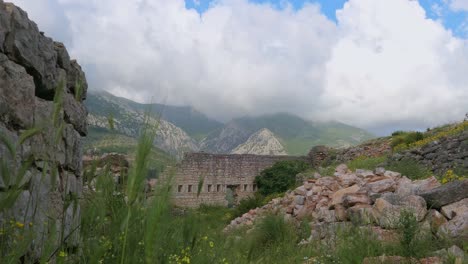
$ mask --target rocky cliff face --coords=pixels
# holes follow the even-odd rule
[[[248,138],[246,142],[240,145],[234,149],[231,153],[234,154],[245,154],[268,155],[286,155],[288,154],[283,146],[277,137],[268,129],[265,128],[258,131]]]
[[[87,84],[84,73],[76,61],[71,60],[63,44],[54,41],[40,32],[36,24],[28,19],[27,13],[15,6],[0,0],[0,162],[0,198],[4,207],[0,207],[0,227],[7,221],[15,221],[32,232],[35,237],[33,245],[29,245],[32,250],[30,258],[39,256],[46,240],[52,237],[51,246],[61,238],[66,246],[74,247],[77,242],[77,228],[79,223],[80,209],[77,200],[80,196],[82,188],[81,137],[87,134],[86,116],[87,112],[82,102],[86,98]],[[3,203],[8,200],[9,204]]]
[[[102,105],[99,110],[94,107],[95,111],[91,112],[88,116],[88,123],[90,126],[109,129],[109,118],[113,118],[114,130],[128,136],[137,138],[140,134],[140,130],[144,125],[146,116],[145,112],[134,108],[123,101],[116,100],[114,97],[103,94],[94,96],[94,103]],[[197,142],[193,139],[184,131],[180,128],[169,122],[153,115],[148,116],[149,122],[157,125],[157,135],[154,144],[158,147],[177,157],[181,158],[184,152],[189,152],[198,151],[198,147]]]

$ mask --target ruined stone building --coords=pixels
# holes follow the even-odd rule
[[[255,193],[257,187],[254,183],[255,177],[263,170],[271,166],[278,161],[287,160],[301,159],[301,157],[287,156],[274,156],[243,154],[219,154],[197,153],[186,153],[183,159],[177,168],[173,180],[174,203],[178,206],[189,207],[196,207],[202,204],[221,205],[228,206],[229,195],[233,199],[232,204]],[[200,193],[197,189],[201,181],[202,183]]]

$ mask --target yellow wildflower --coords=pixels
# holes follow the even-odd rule
[[[67,255],[68,254],[64,251],[60,251],[59,253],[59,257],[66,257]]]
[[[16,227],[21,228],[25,227],[24,226],[24,224],[20,222],[17,222],[15,223]]]

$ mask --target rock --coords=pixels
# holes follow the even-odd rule
[[[302,196],[306,195],[307,191],[307,189],[303,186],[301,186],[299,187],[294,190],[294,192],[296,195],[300,195]]]
[[[325,208],[320,208],[317,214],[316,213],[316,217],[320,223],[321,222],[331,223],[336,221],[336,215],[334,210],[329,210]]]
[[[326,188],[333,191],[340,189],[340,187],[337,182],[335,178],[331,177],[322,177],[316,180],[316,185],[321,186],[323,187],[321,188]]]
[[[455,245],[453,245],[453,246],[447,249],[447,254],[455,258],[459,258],[464,261],[465,255],[464,251],[457,246]]]
[[[300,195],[296,195],[295,198],[295,203],[298,205],[304,205],[305,199],[305,197]]]
[[[346,221],[348,217],[346,210],[344,206],[340,204],[336,204],[334,209],[335,211],[336,220],[339,221]]]
[[[464,213],[455,217],[446,223],[440,226],[437,234],[438,236],[449,240],[461,246],[464,242],[468,241],[468,212],[464,212]]]
[[[350,208],[346,211],[349,220],[355,224],[364,225],[370,224],[375,222],[372,212],[372,206],[363,204],[359,204],[361,205],[356,205]]]
[[[344,174],[348,173],[349,170],[346,164],[341,164],[337,166],[335,170],[335,176],[343,175]]]
[[[382,229],[381,227],[375,226],[363,226],[362,229],[370,232],[375,236],[377,240],[388,243],[398,243],[400,240],[400,235],[396,230],[392,230]]]
[[[75,99],[74,95],[66,93],[64,97],[63,110],[64,108],[65,121],[73,125],[74,128],[80,135],[85,136],[87,135],[87,121],[86,117],[87,115],[87,111],[84,105]]]
[[[431,190],[440,186],[441,185],[438,181],[433,175],[432,177],[426,178],[428,179],[414,181],[414,182],[409,179],[405,177],[400,178],[397,183],[396,193],[403,196],[413,194],[418,195],[422,193],[427,192]]]
[[[395,190],[395,185],[396,187],[395,181],[391,179],[384,179],[374,182],[373,182],[366,184],[366,186],[370,192],[375,193],[377,193],[390,192]]]
[[[464,212],[468,212],[468,198],[465,198],[465,199],[442,207],[441,209],[441,213],[446,217],[449,219],[451,219],[457,215],[460,215],[464,213]]]
[[[352,186],[347,188],[341,189],[337,191],[333,194],[331,198],[332,200],[331,204],[334,205],[338,204],[343,203],[343,197],[344,195],[358,192],[360,188],[358,185],[354,185]]]
[[[9,60],[8,57],[0,53],[0,121],[11,126],[16,126],[22,128],[30,128],[33,124],[33,116],[30,114],[34,112],[34,92],[35,90],[33,78],[29,75],[27,73],[23,67]]]
[[[366,193],[351,193],[349,194],[345,194],[343,197],[343,205],[347,208],[351,207],[357,204],[371,204],[371,200],[370,199]]]
[[[352,174],[341,174],[337,176],[338,182],[339,182],[341,186],[346,187],[353,185],[359,182],[359,178],[356,175]]]
[[[87,84],[84,74],[76,61],[71,61],[64,46],[57,43],[40,32],[35,23],[28,19],[26,12],[12,4],[0,1],[0,133],[17,146],[16,158],[18,164],[14,163],[4,143],[0,141],[0,160],[6,161],[11,170],[16,172],[19,164],[32,157],[32,167],[26,169],[25,177],[21,178],[15,173],[9,175],[12,182],[19,183],[22,189],[12,208],[3,208],[0,218],[0,226],[6,225],[5,220],[13,217],[33,224],[35,240],[31,245],[24,245],[29,262],[39,262],[43,243],[49,243],[50,248],[56,248],[61,237],[68,237],[67,244],[70,248],[77,246],[80,240],[78,227],[81,221],[79,206],[63,206],[71,199],[81,199],[83,186],[81,175],[82,169],[82,152],[81,135],[86,135],[86,109],[82,102],[86,95]],[[33,127],[38,128],[37,132],[19,145],[20,134]],[[58,91],[62,92],[63,108],[55,111],[53,99]],[[82,83],[82,95],[75,99],[77,81]],[[0,191],[12,183],[2,181],[0,183]],[[58,175],[53,175],[52,171],[58,171]]]
[[[445,205],[449,204],[454,203],[468,197],[468,179],[463,180],[459,180],[453,181],[441,186],[426,192],[419,194],[425,199],[427,203],[430,208],[438,209]]]
[[[355,176],[361,177],[365,177],[363,178],[367,177],[374,176],[374,173],[373,172],[369,170],[357,169],[355,173],[357,175]]]
[[[374,172],[375,175],[383,176],[385,172],[385,168],[381,167],[379,167],[375,169]]]
[[[330,238],[335,237],[338,232],[342,232],[347,231],[350,227],[351,229],[352,224],[348,222],[336,222],[332,223],[311,223],[311,230],[312,228],[311,234],[308,240],[310,241],[319,240],[326,238]]]
[[[384,172],[384,176],[389,177],[394,179],[402,177],[401,176],[401,174],[397,172],[389,171],[388,170]]]
[[[422,197],[413,195],[405,197],[401,197],[397,195],[393,194],[389,194],[377,199],[374,205],[372,213],[377,222],[381,227],[388,228],[394,228],[398,227],[399,222],[401,213],[405,211],[413,213],[417,221],[421,221],[425,216],[427,212],[425,200]]]
[[[436,233],[440,226],[441,226],[446,223],[447,223],[447,219],[440,213],[436,210],[432,209],[428,211],[426,218],[426,219],[429,223],[431,230],[434,233]]]

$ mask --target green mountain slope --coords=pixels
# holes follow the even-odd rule
[[[311,122],[294,115],[286,113],[279,113],[275,114],[254,117],[244,117],[235,119],[230,122],[224,127],[209,134],[207,138],[202,143],[201,148],[206,151],[214,152],[218,151],[225,152],[229,152],[238,145],[246,141],[249,136],[263,128],[267,128],[280,138],[281,142],[285,147],[288,153],[292,155],[305,155],[313,145],[326,145],[336,147],[343,147],[357,144],[363,141],[374,137],[373,135],[364,130],[338,122]]]
[[[209,118],[204,114],[191,107],[185,106],[174,106],[159,104],[141,104],[125,98],[115,96],[106,92],[93,92],[88,95],[86,102],[87,107],[93,112],[99,113],[103,115],[115,114],[115,109],[110,108],[107,104],[102,104],[102,99],[105,98],[118,104],[134,111],[145,112],[149,110],[156,115],[180,128],[193,138],[199,139],[205,136],[210,132],[223,126],[221,122]]]

